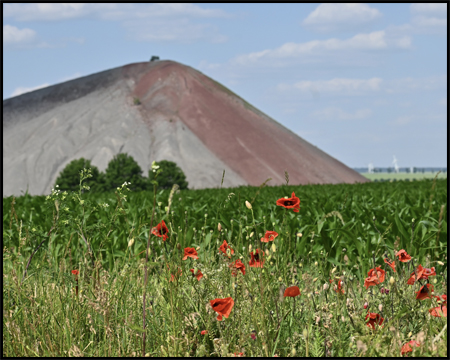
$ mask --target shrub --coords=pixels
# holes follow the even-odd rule
[[[105,191],[114,191],[125,182],[129,182],[132,184],[128,186],[132,191],[140,191],[148,189],[147,182],[142,175],[142,170],[136,161],[130,156],[124,153],[120,153],[113,158],[109,163],[105,171]]]
[[[91,192],[101,192],[103,191],[105,179],[103,174],[99,172],[98,167],[92,166],[90,160],[81,158],[76,160],[71,161],[60,173],[58,177],[55,182],[54,187],[59,186],[60,191],[78,191],[80,184],[80,171],[86,168],[91,168],[92,177],[84,182],[84,186],[85,185],[89,186]]]
[[[159,175],[157,180],[159,189],[171,189],[174,183],[175,184],[179,185],[180,189],[188,189],[188,182],[186,181],[186,177],[183,171],[179,168],[175,162],[164,160],[155,163],[163,170]],[[149,180],[154,180],[154,174],[150,168],[149,173]]]

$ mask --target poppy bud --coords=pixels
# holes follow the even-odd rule
[[[302,233],[299,232],[295,235],[298,237],[302,237]]]
[[[324,291],[326,291],[329,287],[328,283],[324,283],[323,288]]]
[[[248,209],[252,209],[252,205],[247,201],[246,200],[245,204]]]
[[[130,239],[128,243],[128,247],[131,247],[134,243],[134,238],[133,238],[131,239]]]
[[[337,267],[334,267],[331,272],[332,274],[336,271]]]
[[[268,257],[270,254],[269,250],[267,248],[265,252]]]
[[[294,358],[296,354],[296,350],[294,346],[291,351],[292,358],[293,356]]]
[[[179,251],[181,248],[181,247],[180,243],[177,243],[177,246],[176,246]]]
[[[306,328],[303,330],[303,335],[306,339],[308,335],[308,332]]]
[[[249,236],[251,238],[254,234],[254,232],[251,232]]]
[[[368,305],[368,304],[366,301],[364,304],[364,309],[367,309]]]
[[[253,251],[252,250],[252,246],[250,243],[249,248],[249,252]]]
[[[271,247],[272,252],[276,252],[276,247],[274,243],[273,243]]]
[[[391,275],[389,282],[392,286],[395,282],[394,276],[393,278]]]
[[[440,261],[437,261],[438,264],[442,266],[444,265],[444,263]]]
[[[218,231],[220,232],[222,229],[222,227],[220,223],[218,223]]]
[[[318,266],[318,262],[317,261],[313,264],[316,266]]]
[[[383,309],[383,305],[381,304],[379,304],[378,308],[381,313]]]

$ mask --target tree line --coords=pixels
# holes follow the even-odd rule
[[[91,192],[98,193],[114,191],[125,182],[132,183],[127,187],[136,192],[140,191],[153,190],[152,180],[154,180],[155,173],[150,169],[148,173],[148,177],[143,177],[143,172],[138,163],[130,156],[125,153],[118,154],[109,162],[105,172],[100,172],[96,166],[91,165],[91,161],[83,158],[71,161],[61,172],[55,182],[54,188],[57,184],[60,191],[78,191],[80,184],[80,174],[81,170],[91,168],[91,178],[84,180],[83,185],[89,186]],[[188,189],[188,183],[185,175],[175,162],[164,160],[155,163],[163,170],[159,175],[157,180],[158,184],[158,189],[171,189],[173,184],[178,184],[181,189]]]

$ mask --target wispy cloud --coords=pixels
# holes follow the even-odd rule
[[[300,59],[305,56],[313,55],[328,54],[332,52],[336,52],[352,50],[383,50],[393,48],[407,49],[411,47],[411,38],[407,36],[397,37],[392,37],[383,30],[369,33],[364,33],[358,34],[348,39],[343,40],[335,38],[324,40],[316,40],[303,43],[287,43],[275,49],[268,49],[261,51],[240,55],[231,60],[231,63],[238,65],[252,65],[265,61],[267,65],[273,63],[280,59]]]
[[[46,83],[44,83],[44,84],[33,87],[17,87],[12,93],[10,97],[18,96],[23,94],[26,93],[40,89],[50,86],[52,84]]]
[[[330,107],[313,112],[311,115],[312,118],[318,120],[342,120],[346,121],[351,120],[361,120],[370,117],[372,114],[372,110],[367,108],[361,109],[356,110],[352,112],[347,112],[340,108],[336,107]]]
[[[55,84],[60,83],[81,77],[83,75],[82,74],[78,72],[74,74],[69,76],[64,77],[52,84],[48,83],[45,83],[37,86],[31,87],[21,87],[23,86],[18,87],[11,93],[10,97],[18,96],[25,93],[41,89]]]
[[[410,5],[410,10],[412,14],[411,23],[412,31],[418,33],[439,34],[443,35],[447,35],[447,3],[416,3]]]
[[[293,85],[282,83],[277,86],[277,90],[282,91],[287,91],[298,90],[302,92],[310,92],[314,94],[319,94],[325,92],[339,93],[343,95],[361,95],[367,92],[380,91],[380,86],[383,80],[381,78],[361,79],[336,78],[330,80],[302,81],[292,84]]]
[[[33,29],[25,28],[20,29],[14,26],[8,25],[3,25],[3,42],[4,46],[11,46],[30,45],[35,42],[36,38],[36,33]]]
[[[319,5],[314,11],[310,13],[302,23],[304,27],[323,33],[341,31],[346,31],[358,29],[379,19],[382,15],[377,9],[373,8],[366,4],[356,3],[325,3]]]
[[[137,41],[170,41],[187,43],[200,40],[205,40],[211,42],[223,42],[228,39],[219,33],[217,26],[199,21],[217,18],[224,18],[232,16],[221,9],[206,9],[194,4],[183,3],[177,4],[168,3],[156,4],[104,4],[82,3],[69,4],[59,3],[35,4],[4,4],[4,18],[10,17],[17,21],[59,21],[85,18],[109,21],[118,21],[128,32],[130,38]]]

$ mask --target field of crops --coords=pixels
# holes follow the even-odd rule
[[[447,182],[439,179],[409,182],[265,187],[170,191],[151,192],[128,193],[125,185],[114,194],[66,194],[55,189],[50,196],[27,196],[3,198],[3,302],[3,356],[139,356],[143,353],[149,356],[274,356],[399,356],[404,344],[413,340],[421,346],[410,345],[414,354],[447,356],[446,310],[442,298],[417,298],[426,283],[434,287],[434,295],[447,294]],[[299,213],[294,209],[286,198],[300,198]],[[403,248],[412,258],[404,263],[397,254]],[[374,283],[364,286],[373,269],[377,275]],[[417,275],[418,265],[436,274]],[[416,270],[417,277],[411,286],[405,283]],[[277,236],[262,241],[268,231],[276,232]],[[301,294],[290,299],[293,290],[297,287]],[[374,326],[371,314],[379,316]],[[144,260],[149,239],[148,261]],[[143,320],[143,301],[146,309]]]
[[[379,181],[384,180],[382,181],[400,180],[409,181],[427,179],[433,179],[436,175],[438,179],[447,179],[447,172],[440,172],[439,174],[431,172],[429,172],[421,173],[423,172],[409,173],[400,172],[398,173],[393,172],[389,173],[383,172],[381,173],[360,173],[365,177],[373,181]]]

